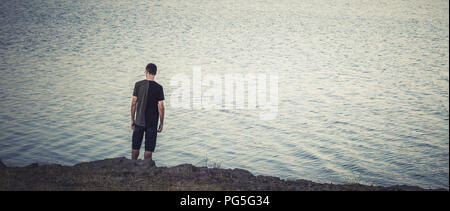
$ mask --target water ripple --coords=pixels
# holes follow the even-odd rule
[[[448,131],[449,110],[448,97],[448,1],[351,1],[264,1],[242,3],[232,0],[216,2],[197,0],[177,2],[120,1],[113,4],[106,1],[8,1],[2,1],[0,12],[0,72],[0,158],[9,164],[21,166],[34,162],[72,164],[84,161],[130,155],[129,107],[134,82],[143,78],[143,67],[149,62],[157,63],[159,73],[156,80],[165,86],[167,113],[164,132],[159,134],[155,158],[158,165],[176,165],[182,163],[202,164],[206,156],[221,163],[224,168],[245,168],[255,173],[293,179],[308,179],[320,182],[346,183],[355,181],[376,185],[406,184],[448,189],[449,140]],[[280,75],[278,116],[272,121],[259,121],[259,110],[187,110],[170,108],[169,96],[175,87],[169,86],[171,76],[180,73],[192,76],[191,68],[199,63],[205,72],[219,74],[277,70]]]

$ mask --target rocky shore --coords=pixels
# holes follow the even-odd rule
[[[58,164],[44,165],[33,164],[23,167],[8,167],[0,161],[0,190],[148,190],[152,191],[179,190],[195,191],[200,190],[218,190],[266,191],[270,190],[279,191],[420,191],[429,190],[414,186],[395,186],[387,187],[356,184],[323,184],[305,180],[284,180],[277,177],[265,176],[256,176],[246,170],[240,169],[228,169],[197,167],[190,164],[184,164],[172,167],[157,167],[153,160],[132,160],[122,157],[81,163],[71,166],[63,166]]]

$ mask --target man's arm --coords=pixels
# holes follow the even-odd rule
[[[135,111],[137,99],[137,96],[133,96],[132,98],[131,109],[131,127],[134,132],[135,115]]]
[[[165,109],[164,108],[164,104],[162,100],[160,101],[158,101],[158,107],[160,119],[160,122],[157,132],[161,132],[163,130],[164,116]]]

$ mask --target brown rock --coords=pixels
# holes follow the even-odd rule
[[[39,164],[37,163],[33,163],[26,166],[28,168],[35,168],[39,166]]]

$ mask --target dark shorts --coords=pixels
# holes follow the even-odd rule
[[[132,136],[132,149],[135,150],[140,150],[143,138],[144,132],[145,134],[145,151],[149,151],[154,152],[156,144],[157,132],[157,128],[155,127],[147,127],[136,125]]]

